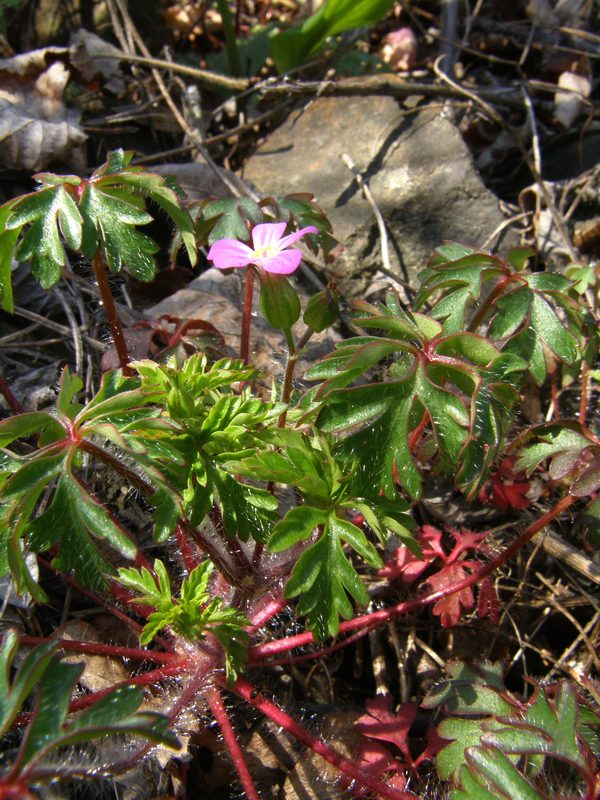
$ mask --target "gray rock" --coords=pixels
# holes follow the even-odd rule
[[[468,150],[457,128],[438,108],[407,113],[393,98],[372,96],[361,98],[319,98],[303,109],[294,111],[283,125],[272,133],[246,164],[243,176],[265,193],[280,194],[302,191],[312,192],[331,219],[335,235],[346,248],[330,269],[346,296],[358,296],[367,290],[373,274],[381,265],[380,243],[374,216],[353,175],[341,160],[342,153],[348,153],[367,182],[386,223],[389,238],[391,269],[414,284],[415,275],[424,267],[434,248],[447,239],[480,248],[504,221],[495,196],[486,189],[475,170]]]

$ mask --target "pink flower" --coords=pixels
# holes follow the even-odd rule
[[[282,274],[290,274],[296,270],[301,260],[301,253],[298,249],[289,247],[308,233],[317,234],[317,229],[313,226],[309,226],[283,237],[287,222],[258,224],[252,230],[252,247],[235,239],[223,239],[216,242],[210,249],[207,256],[218,269],[239,268],[253,264],[268,272]]]

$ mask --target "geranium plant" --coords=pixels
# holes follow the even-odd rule
[[[405,310],[393,292],[380,304],[355,303],[352,324],[365,332],[345,341],[307,372],[315,386],[305,394],[293,391],[298,352],[308,350],[312,335],[335,323],[338,297],[333,285],[311,299],[304,310],[288,276],[300,265],[299,239],[328,248],[331,230],[311,198],[203,203],[190,218],[173,186],[130,164],[130,154],[118,153],[88,179],[40,175],[40,190],[0,207],[1,271],[4,307],[10,311],[10,258],[30,260],[34,277],[50,287],[67,267],[68,249],[90,257],[100,284],[105,269],[127,268],[144,280],[153,276],[155,246],[137,227],[150,221],[143,198],[149,196],[171,217],[194,261],[196,244],[209,244],[208,259],[221,269],[247,267],[241,357],[214,360],[189,348],[162,361],[132,360],[118,343],[119,325],[110,319],[122,367],[105,373],[94,397],[80,403],[81,379],[64,368],[54,409],[14,414],[0,422],[1,486],[0,571],[40,604],[48,592],[31,567],[32,557],[78,595],[101,605],[139,636],[139,647],[20,636],[20,646],[32,649],[11,677],[17,635],[4,633],[1,665],[3,730],[21,743],[1,768],[0,797],[26,796],[44,782],[79,774],[54,767],[49,750],[115,732],[145,739],[135,752],[141,756],[155,740],[175,747],[184,708],[207,708],[218,724],[246,797],[260,798],[222,694],[234,693],[333,765],[352,797],[417,798],[406,778],[433,757],[454,798],[488,798],[517,785],[515,799],[545,796],[540,777],[541,740],[550,742],[543,755],[567,762],[575,793],[593,800],[598,790],[591,737],[581,725],[598,726],[596,702],[564,684],[523,701],[504,696],[496,674],[491,691],[478,689],[479,673],[465,675],[481,703],[475,725],[457,724],[465,705],[449,704],[449,691],[429,693],[425,706],[443,708],[450,718],[434,743],[414,759],[405,740],[415,716],[371,703],[358,728],[367,737],[397,744],[401,755],[381,752],[378,771],[367,758],[355,760],[334,749],[250,681],[251,669],[328,655],[394,618],[431,609],[447,629],[473,610],[495,621],[501,603],[490,578],[538,533],[585,497],[587,526],[598,531],[598,439],[581,412],[577,420],[532,427],[515,438],[512,426],[526,378],[539,386],[557,380],[562,366],[581,371],[586,396],[596,341],[595,319],[565,275],[527,271],[527,252],[513,251],[506,260],[456,245],[441,246],[424,272],[416,309]],[[419,525],[412,512],[435,478],[475,501],[506,467],[508,456],[523,481],[547,458],[562,484],[545,510],[519,530],[505,549],[492,548],[487,532],[452,531],[453,544],[437,529]],[[266,394],[249,359],[253,274],[262,280],[261,309],[270,324],[284,332],[289,357],[282,384]],[[60,665],[60,651],[110,655],[136,665],[129,681],[108,691],[71,695],[80,672]],[[140,497],[153,541],[142,538],[88,482],[92,466],[106,476],[116,475]],[[141,688],[169,681],[171,701],[160,716],[140,709]],[[369,611],[371,578],[403,586],[407,598]],[[296,632],[278,637],[273,621],[289,605],[297,615]],[[132,757],[95,767],[107,775],[132,765]],[[385,736],[377,731],[376,720],[402,729]]]

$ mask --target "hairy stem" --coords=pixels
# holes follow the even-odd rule
[[[414,612],[434,603],[443,598],[461,591],[478,583],[488,575],[502,566],[534,536],[579,499],[569,493],[537,520],[526,528],[509,546],[496,557],[468,576],[449,587],[428,594],[414,600],[403,602],[394,606],[354,618],[340,624],[339,633],[347,633],[366,627],[374,627],[386,623],[393,617]],[[252,661],[271,655],[289,651],[297,647],[305,646],[314,642],[314,635],[308,631],[301,634],[273,641],[250,648],[249,655]]]
[[[129,364],[130,359],[120,319],[115,305],[114,300],[106,272],[99,253],[97,253],[92,260],[92,264],[100,293],[101,298],[106,314],[115,347],[123,374],[128,377],[133,374]]]
[[[251,705],[256,708],[299,741],[333,765],[341,772],[359,785],[352,785],[349,791],[356,796],[364,796],[364,787],[376,793],[378,797],[394,800],[414,800],[414,795],[389,787],[385,783],[358,769],[354,763],[330,747],[303,727],[279,707],[265,698],[248,682],[244,678],[239,678],[232,689]]]
[[[220,729],[226,746],[234,766],[238,774],[245,795],[248,800],[260,800],[259,796],[228,715],[219,690],[215,687],[211,687],[207,692],[206,697],[210,710]]]
[[[245,280],[243,304],[241,333],[240,346],[240,359],[249,364],[250,340],[250,336],[252,313],[253,304],[254,270],[250,267],[246,269]]]
[[[58,646],[63,650],[100,655],[112,658],[126,658],[153,662],[167,665],[181,660],[180,655],[170,652],[163,652],[112,645],[107,645],[95,642],[80,641],[63,639],[57,639]],[[29,646],[35,646],[49,642],[48,638],[22,635],[19,640],[22,645]]]
[[[472,333],[477,331],[496,300],[503,292],[511,279],[510,276],[505,276],[499,280],[498,284],[494,288],[479,308],[468,327],[467,331]]]

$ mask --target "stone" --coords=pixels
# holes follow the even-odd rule
[[[386,224],[389,242],[391,269],[399,277],[415,285],[415,277],[424,266],[435,248],[446,239],[481,248],[504,221],[496,197],[485,187],[475,169],[469,152],[456,126],[437,107],[411,111],[401,108],[395,99],[383,96],[319,98],[291,114],[283,125],[270,134],[246,164],[243,176],[265,194],[284,194],[294,192],[312,192],[331,220],[335,235],[345,248],[329,270],[347,297],[363,296],[381,265],[380,238],[373,213],[352,173],[340,158],[345,152],[349,155],[367,183]]]

